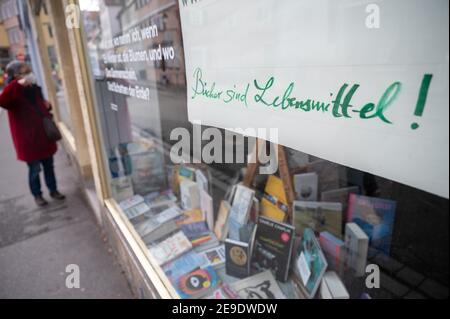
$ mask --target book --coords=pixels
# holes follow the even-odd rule
[[[131,197],[124,200],[119,203],[119,205],[121,208],[121,209],[125,211],[135,206],[144,202],[144,198],[140,195],[135,195]]]
[[[343,241],[327,231],[324,231],[320,233],[319,241],[323,252],[326,258],[328,264],[328,268],[332,270],[336,271],[340,273],[342,270],[342,264],[344,257],[344,251],[345,249]]]
[[[255,196],[253,199],[253,204],[250,211],[249,220],[250,221],[254,223],[256,223],[258,218],[260,214],[260,202]]]
[[[279,287],[275,278],[270,270],[265,271],[252,276],[230,284],[230,287],[236,291],[240,298],[245,299],[285,299],[285,295],[284,295]]]
[[[144,196],[143,197],[149,206],[156,206],[162,204],[170,203],[170,202],[174,203],[178,200],[177,199],[172,190],[168,189],[170,190],[152,192]]]
[[[158,215],[159,214],[171,208],[175,205],[177,205],[175,203],[171,201],[166,201],[168,202],[162,202],[155,204],[150,205],[149,204],[150,210],[146,215],[145,217]]]
[[[157,223],[161,224],[165,223],[182,215],[182,211],[181,210],[178,206],[174,204],[166,209],[160,213],[155,215],[154,218]]]
[[[178,293],[182,299],[200,298],[204,297],[217,289],[221,285],[221,281],[219,277],[213,267],[209,266],[208,267],[196,269],[180,277],[177,282],[175,288]]]
[[[238,223],[242,225],[246,224],[248,220],[250,210],[253,203],[254,191],[242,185],[237,185],[232,204],[232,209],[230,213],[230,218],[232,218]]]
[[[337,237],[342,237],[342,203],[313,202],[309,201],[294,201],[293,206],[293,219],[292,219],[297,235],[303,234],[305,228],[311,228],[318,234],[323,231],[328,231]]]
[[[232,276],[239,278],[246,277],[250,275],[250,267],[251,257],[250,244],[245,242],[238,241],[230,239],[225,240],[226,259],[225,266],[226,270],[226,274]]]
[[[150,207],[144,202],[141,202],[141,203],[131,207],[125,210],[124,212],[128,219],[131,220],[141,216],[149,212],[150,211]]]
[[[271,174],[268,178],[265,188],[263,197],[261,200],[261,215],[268,217],[274,220],[283,222],[286,218],[288,209],[287,205],[288,205],[283,183],[281,179]]]
[[[238,222],[234,217],[233,219],[232,213],[235,208],[232,207],[231,209],[230,216],[228,220],[228,227],[227,225],[228,233],[228,238],[231,239],[239,241],[240,239],[240,228],[247,224],[242,224]]]
[[[179,166],[177,172],[177,179],[179,183],[180,183],[185,180],[195,181],[195,169],[185,166]]]
[[[211,232],[208,233],[204,236],[209,238],[206,239],[208,240],[203,240],[202,242],[197,245],[195,245],[194,250],[196,250],[198,252],[202,252],[206,250],[214,248],[220,245],[220,243],[216,236]]]
[[[204,298],[207,299],[236,299],[240,298],[236,291],[229,286],[229,285],[224,283],[220,288],[216,290],[210,295]]]
[[[249,223],[239,228],[239,240],[244,242],[251,243],[253,240],[255,234],[254,234],[256,230],[256,224],[252,222],[249,222]]]
[[[305,296],[310,299],[313,299],[320,285],[323,276],[326,270],[328,265],[319,243],[316,238],[313,230],[307,227],[304,231],[300,244],[296,253],[296,258],[294,268],[294,273],[300,284],[300,287]]]
[[[346,172],[345,168],[335,163],[320,159],[311,160],[311,162],[307,164],[307,172],[314,173],[318,174],[318,181],[319,189],[318,191],[322,192],[330,190],[338,189],[344,185],[347,185]]]
[[[211,231],[214,231],[214,221],[213,204],[213,200],[212,198],[207,191],[206,191],[202,189],[198,192],[200,192],[200,208],[205,216],[208,227]]]
[[[181,202],[182,208],[187,210],[196,209],[200,208],[200,196],[198,187],[196,183],[192,181],[188,180],[183,180],[180,184],[180,190]]]
[[[205,250],[200,253],[206,262],[207,263],[201,266],[213,266],[213,267],[221,265],[225,263],[226,257],[225,248],[224,244],[219,246],[215,247]]]
[[[139,194],[145,194],[160,189],[161,185],[166,185],[166,175],[163,154],[159,148],[155,146],[150,146],[150,147],[139,142],[127,143],[127,153],[124,157],[131,162],[132,171],[131,176],[134,191]]]
[[[323,276],[321,285],[320,290],[320,295],[321,299],[350,299],[350,296],[346,288],[341,280],[337,274],[333,271],[327,271]]]
[[[126,200],[134,195],[134,189],[133,191],[132,181],[130,176],[121,176],[117,177],[111,178],[111,187],[112,197],[118,201],[119,202]]]
[[[134,226],[137,233],[143,238],[161,226],[162,225],[153,218],[149,218],[139,223]]]
[[[286,282],[288,278],[295,233],[294,227],[290,225],[272,220],[266,217],[260,216],[257,223],[254,248],[252,261],[252,265],[257,269],[262,270],[267,269],[271,269],[279,281]]]
[[[222,200],[217,214],[217,218],[214,227],[214,232],[217,237],[220,241],[224,241],[228,235],[228,219],[231,208],[231,207],[228,201],[224,200]]]
[[[396,205],[395,201],[385,199],[363,196],[362,195],[350,194],[349,199],[349,204],[347,218],[347,222],[353,222],[359,225],[369,238],[369,244],[371,247],[388,255],[390,254],[390,248],[394,224],[395,219]]]
[[[163,271],[171,282],[171,283],[176,284],[180,277],[198,268],[199,268],[208,263],[204,256],[195,252],[191,250],[170,262],[169,262],[162,267]]]
[[[193,210],[185,211],[181,216],[176,222],[177,224],[183,232],[190,240],[194,240],[199,238],[210,234],[204,215],[202,211],[198,209]]]
[[[167,237],[171,234],[177,232],[175,231],[179,231],[179,229],[174,220],[165,223],[161,225],[155,229],[149,232],[145,235],[141,236],[143,241],[147,245],[152,245],[158,242],[162,239]]]
[[[345,230],[345,263],[344,265],[346,269],[351,269],[354,271],[355,277],[359,277],[364,276],[367,259],[367,255],[369,242],[369,238],[365,232],[355,223],[347,223]]]
[[[294,187],[296,195],[296,199],[300,201],[317,201],[318,193],[318,175],[314,172],[310,172],[312,173],[307,173],[294,175]]]
[[[358,186],[352,186],[350,187],[342,188],[338,189],[325,191],[321,193],[321,201],[324,202],[338,202],[342,204],[343,212],[347,212],[348,210],[349,195],[353,193],[354,194],[358,194],[360,193],[359,188]]]
[[[198,169],[195,172],[195,179],[200,191],[202,190],[208,193],[209,191],[209,183],[208,179],[202,170]]]
[[[192,245],[188,238],[180,230],[178,232],[167,238],[161,242],[157,244],[152,246],[147,246],[150,252],[160,266],[176,258],[191,249]]]

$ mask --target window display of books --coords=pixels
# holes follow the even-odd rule
[[[389,252],[389,240],[392,233],[392,222],[395,206],[394,202],[360,196],[358,187],[329,189],[330,182],[324,192],[320,186],[318,173],[310,172],[292,176],[297,193],[296,200],[292,204],[292,217],[288,212],[288,202],[282,179],[276,176],[269,176],[262,191],[257,191],[242,184],[233,185],[231,192],[214,207],[210,181],[204,171],[190,166],[181,166],[174,170],[173,190],[131,196],[119,203],[125,215],[132,223],[153,257],[182,298],[206,298],[210,299],[245,298],[343,298],[350,297],[340,276],[346,271],[351,271],[356,277],[364,274],[369,244]]]

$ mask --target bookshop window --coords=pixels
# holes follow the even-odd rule
[[[166,0],[140,1],[114,1],[98,0],[82,6],[86,59],[90,62],[104,154],[111,193],[148,249],[182,298],[448,298],[449,263],[448,200],[365,172],[352,169],[286,147],[280,148],[287,159],[273,175],[252,174],[252,163],[195,163],[197,158],[193,147],[179,157],[186,160],[180,163],[170,156],[171,149],[178,141],[172,134],[178,128],[190,133],[193,146],[196,128],[203,132],[209,127],[195,127],[188,121],[185,64],[178,2]],[[255,150],[247,138],[219,129],[224,154],[228,146],[242,147],[245,160]],[[266,142],[266,148],[275,147]]]

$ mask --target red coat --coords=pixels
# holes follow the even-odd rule
[[[57,147],[56,143],[48,139],[45,133],[42,119],[33,105],[25,95],[25,87],[18,83],[17,80],[12,80],[4,89],[0,96],[0,106],[8,110],[8,115],[10,128],[13,141],[16,151],[18,160],[28,162],[45,159],[51,157],[56,153]],[[41,92],[40,88],[36,86],[34,92],[36,104],[46,116],[51,116]]]

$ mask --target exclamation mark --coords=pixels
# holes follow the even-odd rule
[[[432,74],[425,74],[423,78],[415,110],[414,115],[419,117],[423,115],[424,110],[427,98],[428,91],[432,78]],[[411,129],[415,130],[419,128],[419,124],[415,122],[411,124]]]

